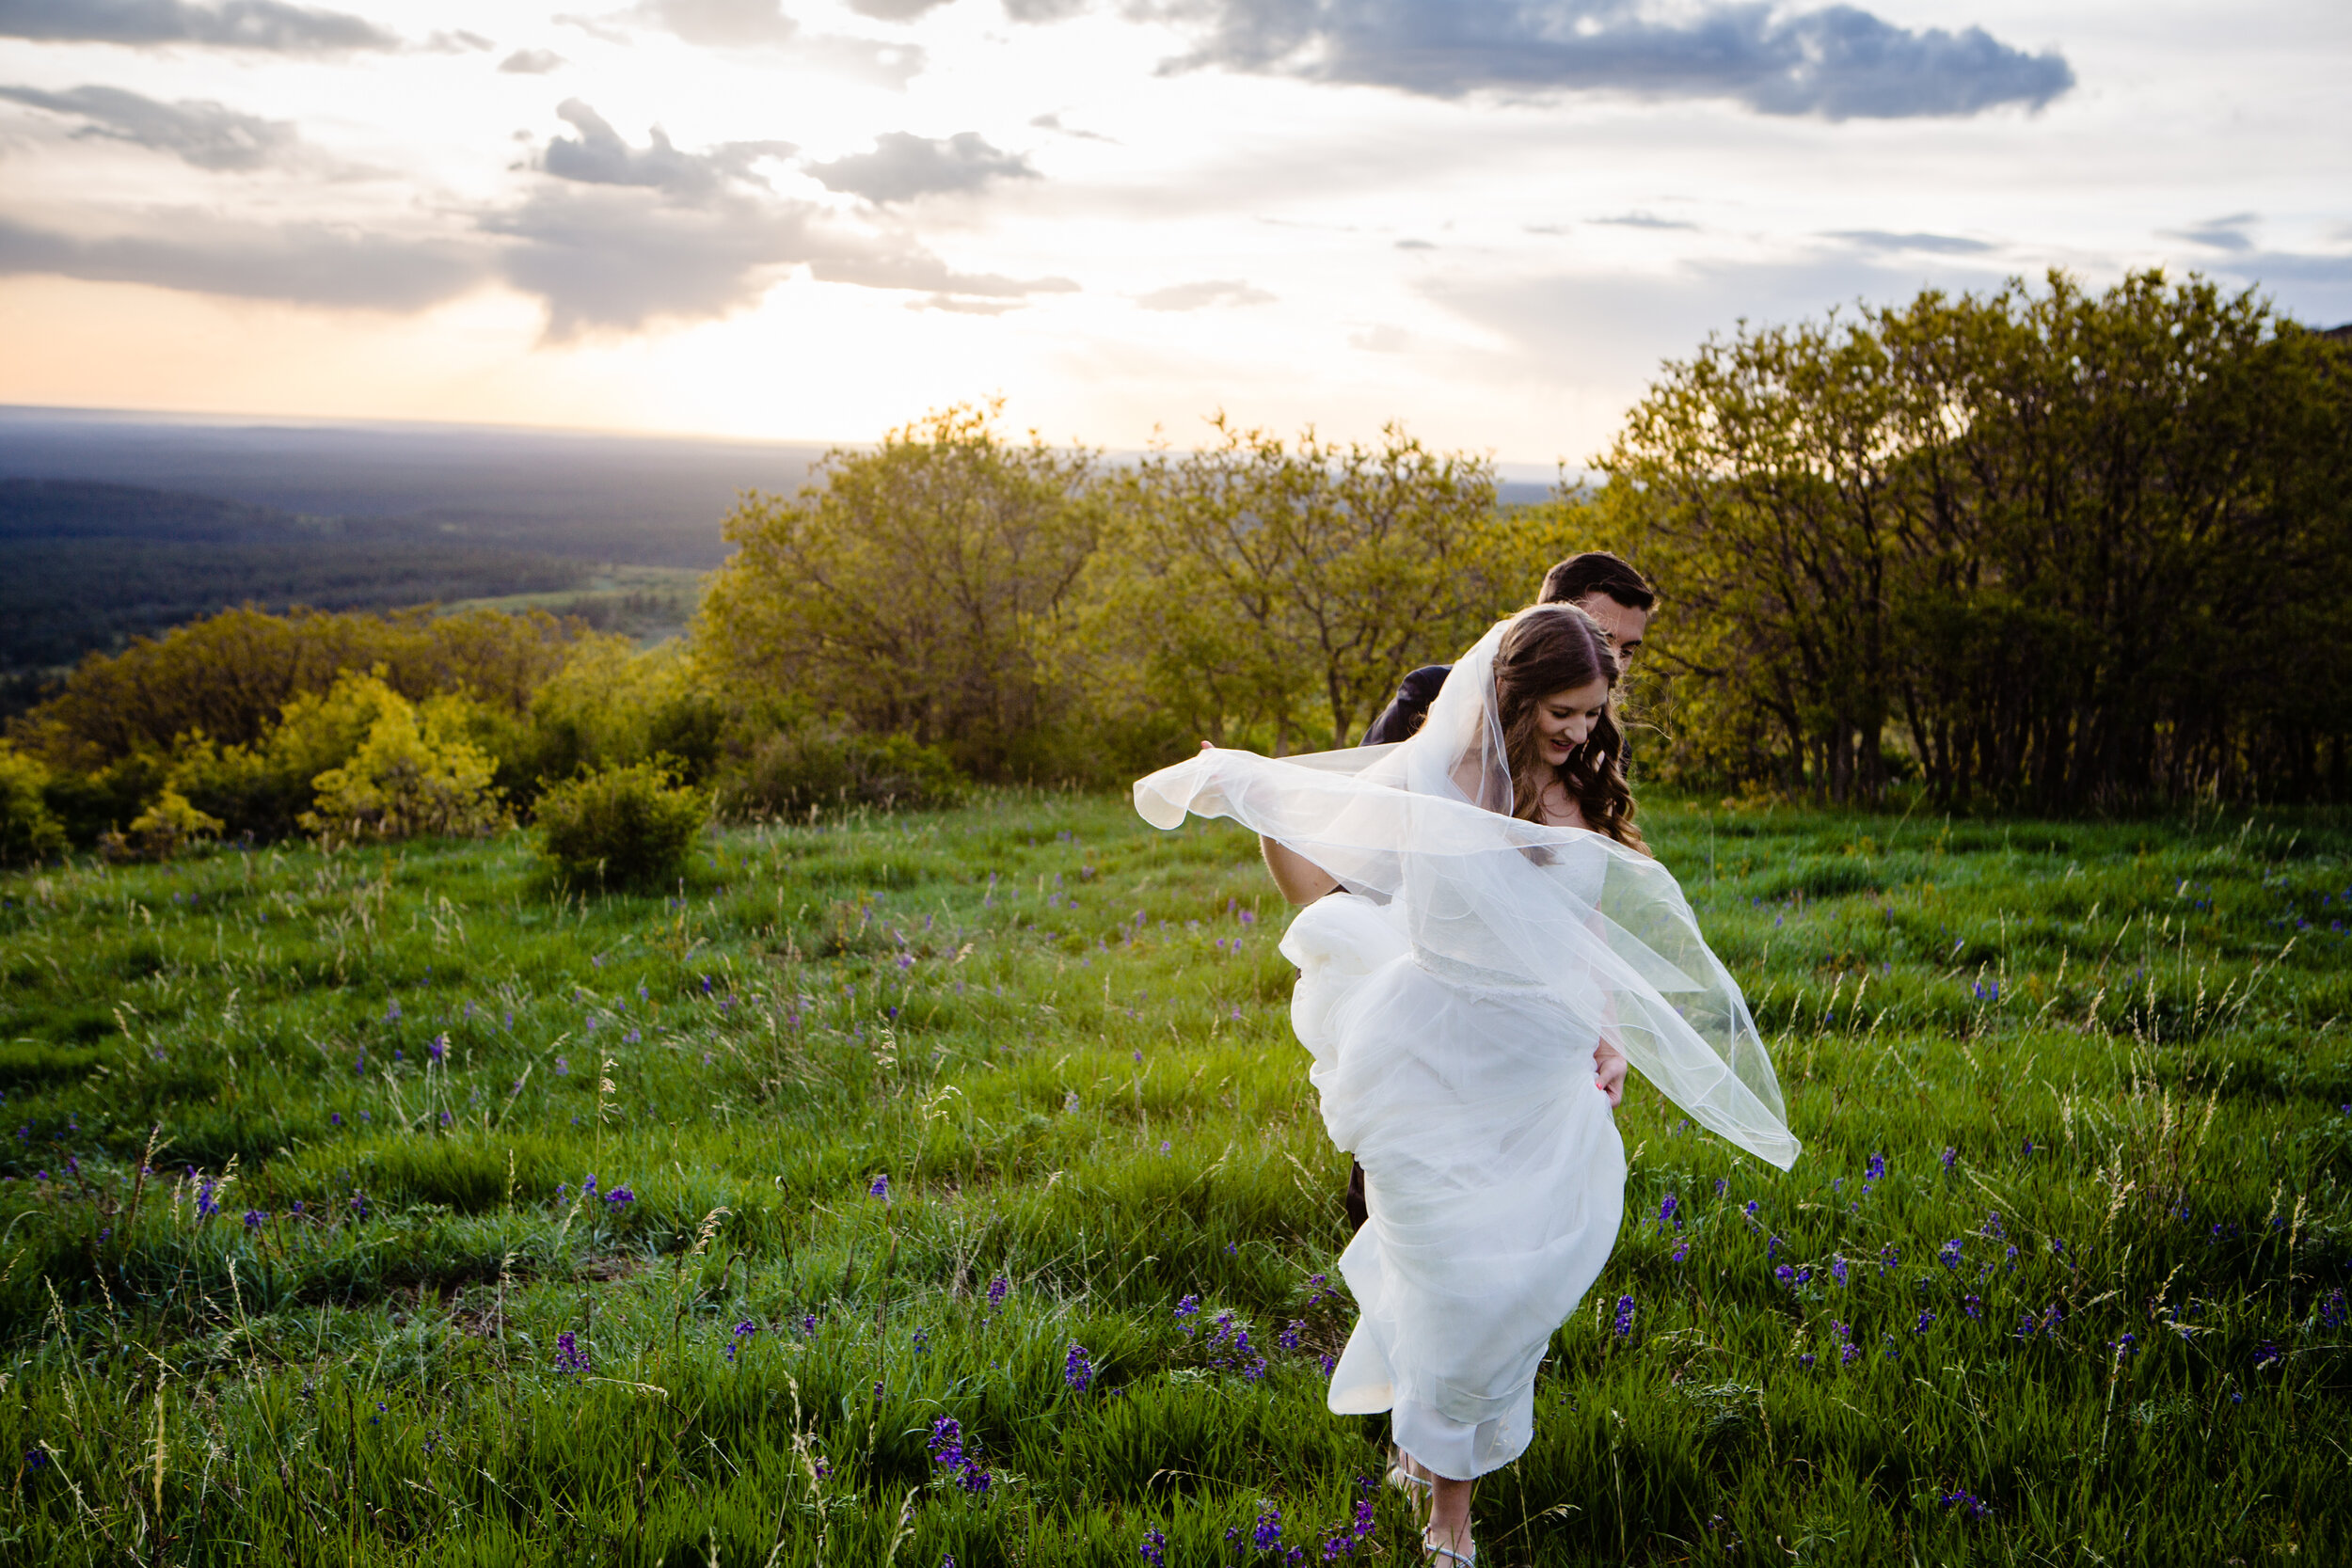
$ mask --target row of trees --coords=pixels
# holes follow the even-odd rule
[[[1662,760],[1692,778],[1765,779],[1845,799],[1876,799],[1895,776],[1914,776],[1947,801],[1982,798],[2054,811],[2119,807],[2193,795],[2342,800],[2352,794],[2352,650],[2342,631],[2352,593],[2352,359],[2340,342],[2277,318],[2260,299],[2147,273],[2095,295],[2054,273],[2045,293],[2014,285],[1984,298],[1925,293],[1909,305],[1738,333],[1666,368],[1601,463],[1609,483],[1590,500],[1594,529],[1655,577],[1670,608],[1655,631],[1651,715],[1668,740]]]
[[[748,495],[726,521],[737,553],[713,577],[687,640],[647,651],[548,617],[227,613],[89,661],[11,733],[17,795],[34,786],[84,839],[155,805],[265,836],[335,820],[356,801],[375,799],[362,754],[444,783],[374,822],[452,820],[448,779],[472,780],[499,810],[525,809],[550,782],[658,760],[741,814],[941,797],[956,776],[1113,784],[1212,740],[1279,752],[1348,744],[1409,667],[1453,657],[1575,549],[1614,547],[1656,579],[1662,605],[1631,691],[1639,773],[1695,785],[1755,784],[1867,800],[1907,778],[1945,800],[2100,810],[2196,795],[2340,800],[2352,796],[2352,651],[2338,625],[2352,595],[2352,370],[2342,346],[2275,317],[2260,300],[2146,274],[2095,296],[2068,280],[1747,330],[1666,367],[1601,462],[1605,483],[1510,510],[1485,458],[1430,451],[1394,426],[1370,445],[1284,438],[1216,420],[1206,446],[1121,464],[1004,435],[993,407],[951,407],[863,450],[834,451],[799,496]]]
[[[1569,545],[1575,516],[1557,508],[1511,513],[1498,507],[1495,469],[1485,458],[1433,452],[1395,426],[1371,446],[1282,437],[1214,420],[1212,444],[1193,452],[1154,451],[1134,466],[1003,437],[989,408],[957,407],[889,435],[876,451],[833,452],[820,483],[796,497],[749,496],[726,522],[737,554],[713,578],[692,634],[697,658],[739,707],[785,692],[870,731],[907,734],[980,776],[1112,779],[1206,739],[1286,752],[1347,744],[1371,721],[1406,668],[1457,654],[1492,618],[1531,598],[1545,566]]]

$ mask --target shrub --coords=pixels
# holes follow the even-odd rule
[[[577,641],[563,670],[537,690],[531,704],[532,776],[560,777],[667,757],[684,783],[704,783],[718,759],[726,713],[716,696],[706,688],[692,654],[678,641],[636,653],[623,638],[591,636]]]
[[[726,815],[739,817],[798,816],[861,804],[889,809],[916,809],[949,803],[961,793],[961,779],[944,752],[903,736],[872,736],[857,734],[839,722],[803,721],[768,736],[755,746],[747,761],[721,785],[720,803]]]
[[[487,705],[520,714],[540,684],[563,666],[578,628],[539,610],[513,616],[485,610],[439,617],[421,609],[381,615],[297,610],[280,617],[246,607],[174,628],[157,640],[138,639],[118,655],[92,654],[77,666],[56,695],[9,725],[12,736],[55,769],[87,771],[142,751],[168,752],[183,736],[201,732],[225,745],[259,746],[280,722],[289,701],[327,691],[348,671],[376,669],[390,688],[415,701],[437,691],[467,690]]]
[[[648,887],[666,883],[682,872],[688,851],[711,814],[709,800],[701,790],[676,785],[672,768],[659,761],[606,768],[556,784],[541,796],[535,812],[543,854],[566,880],[601,885]]]
[[[33,864],[61,851],[67,843],[63,827],[45,804],[44,792],[50,781],[47,770],[37,760],[0,748],[0,864]]]
[[[100,836],[101,848],[109,860],[167,861],[200,840],[215,837],[225,828],[221,819],[199,810],[183,796],[167,785],[151,804],[130,823],[127,832],[109,832]]]
[[[389,839],[421,833],[465,834],[487,832],[506,821],[505,810],[492,786],[493,764],[464,737],[465,705],[462,700],[437,696],[417,708],[370,676],[379,702],[364,740],[347,761],[315,776],[316,804],[299,818],[301,826],[329,845],[365,839]],[[284,730],[296,728],[291,718]]]

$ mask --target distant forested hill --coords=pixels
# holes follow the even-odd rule
[[[21,710],[45,673],[177,624],[247,601],[274,610],[300,603],[325,609],[373,609],[567,589],[586,577],[582,563],[557,556],[446,535],[434,523],[410,519],[326,519],[201,495],[78,481],[0,479],[0,712]]]

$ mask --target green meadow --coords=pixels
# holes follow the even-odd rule
[[[1115,797],[1002,792],[943,813],[715,831],[668,895],[587,896],[550,882],[524,835],[345,850],[224,849],[167,865],[51,869],[0,879],[0,1560],[29,1563],[1122,1564],[1416,1560],[1409,1509],[1380,1487],[1384,1423],[1325,1413],[1322,1361],[1345,1340],[1343,1157],[1327,1145],[1288,1023],[1281,910],[1247,838],[1218,824],[1155,833]],[[2352,821],[2312,814],[2042,825],[1658,801],[1644,819],[1772,1040],[1804,1156],[1784,1176],[1696,1132],[1637,1080],[1619,1117],[1633,1167],[1617,1253],[1545,1364],[1534,1447],[1476,1494],[1482,1563],[2325,1563],[2352,1560],[2346,1309],[2352,1162]]]

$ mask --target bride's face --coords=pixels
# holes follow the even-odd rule
[[[1610,690],[1606,681],[1597,678],[1584,686],[1554,692],[1537,704],[1535,729],[1540,753],[1545,763],[1555,768],[1564,765],[1576,748],[1583,744],[1607,702]]]

